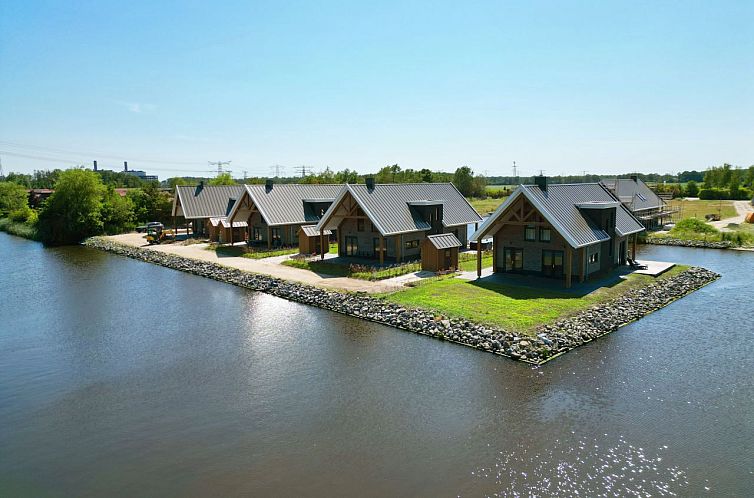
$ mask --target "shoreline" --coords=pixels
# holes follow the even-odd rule
[[[665,280],[652,283],[637,293],[638,297],[631,295],[621,297],[586,309],[572,316],[539,327],[535,337],[457,318],[439,317],[431,310],[404,307],[364,293],[340,292],[228,267],[219,264],[122,244],[100,237],[94,237],[82,242],[84,246],[208,278],[293,301],[477,349],[535,365],[541,365],[577,347],[601,337],[645,316],[718,279],[720,275],[703,268],[693,267]]]

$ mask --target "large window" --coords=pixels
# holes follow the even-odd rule
[[[357,237],[349,236],[345,236],[345,254],[348,256],[354,256],[358,255],[358,241]]]
[[[262,235],[262,231],[259,227],[254,227],[253,229],[252,236],[252,240],[255,241],[261,241],[263,240]]]
[[[523,249],[517,248],[505,247],[503,252],[504,258],[504,265],[503,270],[508,272],[519,271],[523,270]]]
[[[599,254],[600,253],[596,252],[589,255],[588,260],[589,264],[594,264],[599,262]]]
[[[413,240],[409,241],[406,241],[405,244],[405,248],[408,249],[418,248],[419,246],[419,240]]]
[[[281,233],[280,228],[272,228],[271,231],[272,237],[272,241],[273,245],[281,245]]]
[[[536,241],[536,227],[532,225],[527,225],[525,228],[524,240],[529,241]]]
[[[551,229],[546,227],[541,227],[540,229],[539,240],[542,242],[550,242],[551,240]]]

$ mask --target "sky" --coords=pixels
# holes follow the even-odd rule
[[[69,167],[98,160],[100,168],[121,170],[123,162],[161,177],[210,175],[210,161],[229,161],[234,177],[269,175],[274,164],[291,176],[302,164],[313,170],[350,168],[365,173],[396,163],[405,168],[451,171],[464,164],[485,175],[512,175],[515,160],[521,175],[602,174],[631,171],[673,173],[727,163],[744,166],[754,164],[754,1],[504,2],[218,1],[62,1],[4,0],[0,3],[0,159],[5,172]]]

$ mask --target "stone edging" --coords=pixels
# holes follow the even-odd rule
[[[699,248],[724,249],[732,248],[732,243],[729,241],[710,242],[706,241],[686,240],[672,238],[658,237],[649,237],[645,239],[644,243],[650,245],[658,245],[675,246]]]
[[[129,246],[98,237],[93,237],[84,242],[86,246],[224,282],[290,300],[475,348],[533,364],[541,364],[563,353],[623,326],[717,279],[720,275],[702,268],[693,268],[666,280],[652,284],[629,296],[623,296],[611,302],[590,308],[574,316],[540,328],[537,337],[518,334],[461,319],[446,319],[429,310],[411,309],[363,294],[338,292],[227,267],[214,263],[195,260],[157,251]]]

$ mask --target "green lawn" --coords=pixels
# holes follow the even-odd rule
[[[422,282],[413,287],[383,296],[388,300],[402,305],[433,310],[446,316],[465,318],[474,321],[498,326],[508,330],[532,334],[536,326],[573,314],[589,306],[615,298],[623,294],[645,286],[656,280],[654,277],[634,274],[610,287],[602,287],[587,295],[581,295],[577,293],[513,285],[505,285],[463,280],[458,278],[441,279]],[[662,279],[675,275],[687,268],[686,266],[677,266],[657,278]],[[553,285],[560,284],[554,281]]]
[[[363,280],[381,280],[394,277],[421,270],[421,264],[417,262],[409,263],[378,269],[366,266],[356,265],[349,265],[334,263],[327,261],[299,259],[291,259],[282,262],[282,264],[311,271],[320,274],[355,278]]]
[[[693,201],[682,199],[672,199],[668,204],[670,208],[680,210],[675,216],[679,219],[694,217],[701,219],[705,219],[705,215],[710,214],[720,214],[722,219],[733,217],[737,215],[737,211],[733,205],[733,201],[727,200],[699,200]]]
[[[490,197],[484,198],[472,198],[467,199],[474,209],[481,214],[485,214],[493,212],[498,206],[504,202],[506,198],[494,198]]]
[[[686,218],[677,223],[675,227],[668,232],[655,233],[651,232],[647,234],[647,240],[667,238],[694,241],[714,242],[729,241],[735,247],[754,247],[754,225],[746,223],[740,224],[728,224],[726,228],[730,231],[719,231],[711,225],[698,218]]]
[[[234,257],[243,257],[253,259],[260,259],[272,257],[299,253],[299,248],[280,248],[274,249],[260,248],[241,246],[228,246],[213,244],[207,246],[207,250],[215,251],[219,256]]]
[[[463,271],[476,271],[476,251],[469,251],[459,254],[459,269]],[[482,255],[482,268],[487,268],[492,266],[493,262],[493,256],[491,251],[484,251]]]

